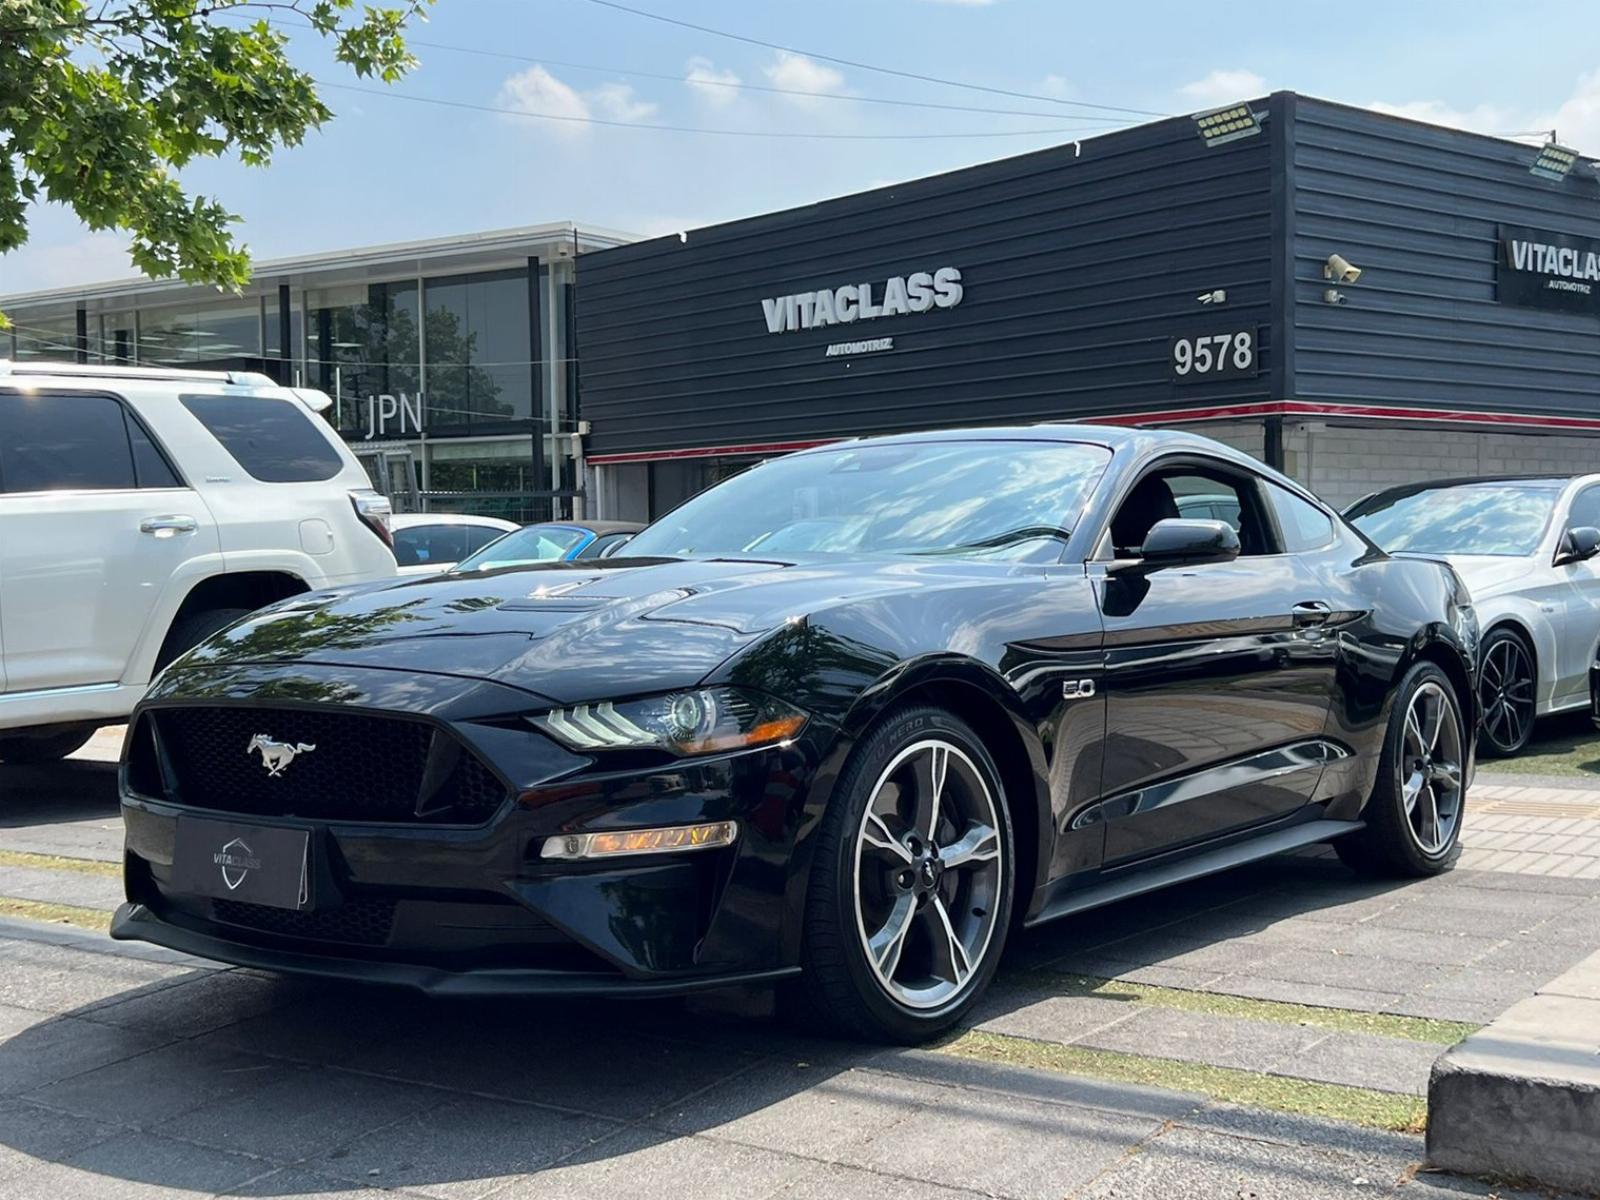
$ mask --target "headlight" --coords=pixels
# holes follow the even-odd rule
[[[779,743],[794,738],[806,723],[806,714],[783,702],[764,695],[725,687],[684,691],[637,700],[588,704],[552,710],[528,718],[531,724],[571,748],[585,751],[657,749],[683,756],[740,750]]]

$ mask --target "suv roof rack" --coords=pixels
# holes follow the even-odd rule
[[[31,375],[189,381],[219,383],[244,384],[255,386],[279,386],[270,377],[260,372],[207,370],[166,367],[144,367],[80,363],[60,361],[15,361],[0,357],[0,378],[16,375]]]

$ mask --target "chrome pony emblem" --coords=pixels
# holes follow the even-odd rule
[[[258,733],[251,738],[247,748],[247,754],[259,751],[262,761],[268,772],[269,777],[278,777],[300,755],[314,751],[317,747],[313,744],[292,744],[275,741],[268,734]]]

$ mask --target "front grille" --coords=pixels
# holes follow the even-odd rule
[[[218,922],[284,937],[335,942],[365,946],[383,946],[389,941],[394,922],[396,903],[391,899],[352,899],[330,910],[296,911],[228,900],[212,900],[212,917]]]
[[[451,734],[426,722],[344,711],[242,707],[164,708],[150,713],[176,788],[160,787],[165,798],[186,806],[244,814],[334,820],[478,824],[490,818],[506,798],[507,788],[489,768]],[[257,734],[302,749],[275,775],[270,774],[261,751],[249,748]]]

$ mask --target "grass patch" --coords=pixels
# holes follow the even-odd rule
[[[1510,758],[1497,759],[1480,754],[1478,758],[1478,772],[1490,783],[1496,774],[1547,775],[1591,780],[1600,786],[1600,736],[1586,708],[1579,712],[1559,714],[1537,722],[1531,740],[1522,752]]]
[[[0,917],[17,917],[46,923],[65,924],[103,932],[109,928],[112,914],[106,911],[73,906],[4,897],[0,897]]]
[[[1452,1045],[1481,1028],[1478,1024],[1316,1006],[1243,997],[1056,972],[1039,973],[1062,985],[1055,994],[1128,1000],[1156,1007],[1324,1029],[1380,1035],[1445,1046]]]
[[[0,866],[10,866],[71,872],[104,877],[121,877],[122,865],[118,863],[45,854],[0,849]]]
[[[1368,1127],[1417,1134],[1425,1129],[1427,1106],[1423,1098],[1182,1061],[1041,1042],[980,1031],[970,1031],[937,1048],[940,1052],[977,1060],[1056,1071],[1079,1076],[1200,1094],[1219,1101],[1307,1116],[1336,1119]]]

